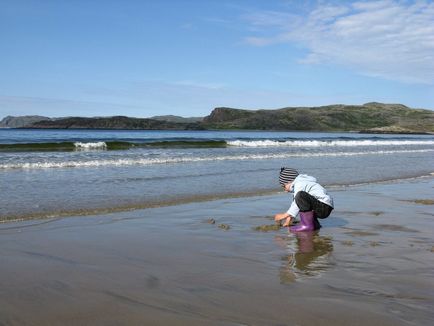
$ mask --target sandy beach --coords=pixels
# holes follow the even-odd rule
[[[322,221],[323,228],[316,233],[291,234],[285,229],[266,232],[254,230],[256,226],[272,224],[272,214],[288,209],[289,199],[287,194],[230,199],[102,215],[0,224],[0,325],[368,325],[428,325],[434,321],[434,269],[433,198],[434,178],[426,177],[402,181],[333,188],[331,192],[335,199],[336,209],[328,219]]]
[[[434,326],[434,0],[208,1],[195,0],[161,1],[63,1],[11,0],[1,2],[2,47],[0,64],[0,326]]]

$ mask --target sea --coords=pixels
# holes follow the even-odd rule
[[[61,130],[0,129],[0,220],[17,220],[114,212],[160,206],[233,197],[276,193],[282,191],[278,182],[279,169],[284,166],[295,168],[301,173],[312,175],[323,185],[331,188],[425,176],[434,173],[434,135],[420,135],[300,132],[248,131],[166,131],[128,130]]]

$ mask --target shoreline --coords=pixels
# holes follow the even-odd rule
[[[332,190],[336,205],[331,217],[321,221],[323,226],[318,232],[293,234],[284,229],[266,232],[256,231],[254,227],[272,223],[272,214],[287,209],[289,201],[285,194],[240,198],[229,198],[215,201],[83,217],[75,217],[32,223],[16,223],[0,226],[0,274],[9,276],[0,279],[0,314],[7,325],[73,324],[97,324],[232,325],[348,325],[352,324],[397,325],[429,324],[434,317],[431,307],[434,303],[433,285],[434,239],[432,232],[433,205],[418,204],[415,200],[430,197],[434,186],[434,177],[425,177],[390,183],[372,184]],[[227,230],[219,225],[231,226]],[[216,224],[209,223],[211,217]]]
[[[410,131],[412,130],[404,131],[373,131],[368,129],[356,130],[298,130],[290,129],[292,130],[282,129],[239,129],[235,128],[231,129],[224,129],[220,128],[216,129],[211,128],[197,129],[136,129],[114,128],[88,128],[84,127],[82,128],[78,127],[74,128],[62,127],[0,127],[0,129],[17,130],[75,130],[104,131],[194,131],[220,131],[225,132],[230,131],[253,132],[293,132],[308,133],[312,132],[323,133],[346,133],[369,134],[378,134],[382,135],[386,134],[395,135],[434,135],[434,132],[424,131]]]
[[[0,216],[0,224],[38,220],[65,218],[73,216],[86,216],[117,213],[154,208],[175,206],[194,203],[200,203],[235,198],[245,198],[263,196],[277,195],[282,192],[281,190],[265,189],[260,191],[211,195],[196,195],[182,198],[153,202],[144,202],[112,207],[89,208],[61,211],[41,212],[25,214],[17,216],[12,215],[4,216]],[[398,178],[394,178],[375,181],[352,184],[338,184],[324,185],[331,190],[336,190],[373,184],[383,184],[404,182],[410,180],[414,180],[428,178],[434,178],[434,172],[427,174]]]

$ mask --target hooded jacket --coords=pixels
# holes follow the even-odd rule
[[[292,187],[294,194],[294,199],[299,191],[304,191],[308,193],[317,199],[321,202],[333,207],[333,200],[331,196],[327,194],[327,192],[317,181],[314,177],[304,174],[300,174],[294,179]],[[297,205],[295,199],[293,201],[287,213],[294,217],[298,214],[300,209]]]

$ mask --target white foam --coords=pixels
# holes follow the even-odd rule
[[[244,147],[346,147],[369,146],[390,146],[413,145],[434,145],[434,140],[335,140],[331,141],[323,140],[305,140],[299,141],[295,140],[287,141],[265,140],[249,141],[235,140],[226,142],[229,146]]]
[[[100,160],[78,161],[48,162],[41,162],[6,164],[1,164],[0,169],[36,169],[59,168],[68,168],[118,166],[148,165],[161,164],[170,164],[196,162],[219,161],[252,160],[278,159],[296,157],[342,157],[349,156],[372,155],[381,155],[405,153],[419,153],[434,152],[434,149],[423,149],[421,150],[401,150],[379,151],[351,152],[310,153],[291,153],[269,154],[249,154],[228,156],[204,157],[189,157],[167,158],[142,158],[120,159]]]
[[[102,149],[106,149],[107,147],[106,143],[104,142],[91,142],[87,143],[79,142],[75,142],[74,145],[78,150],[91,150]]]

